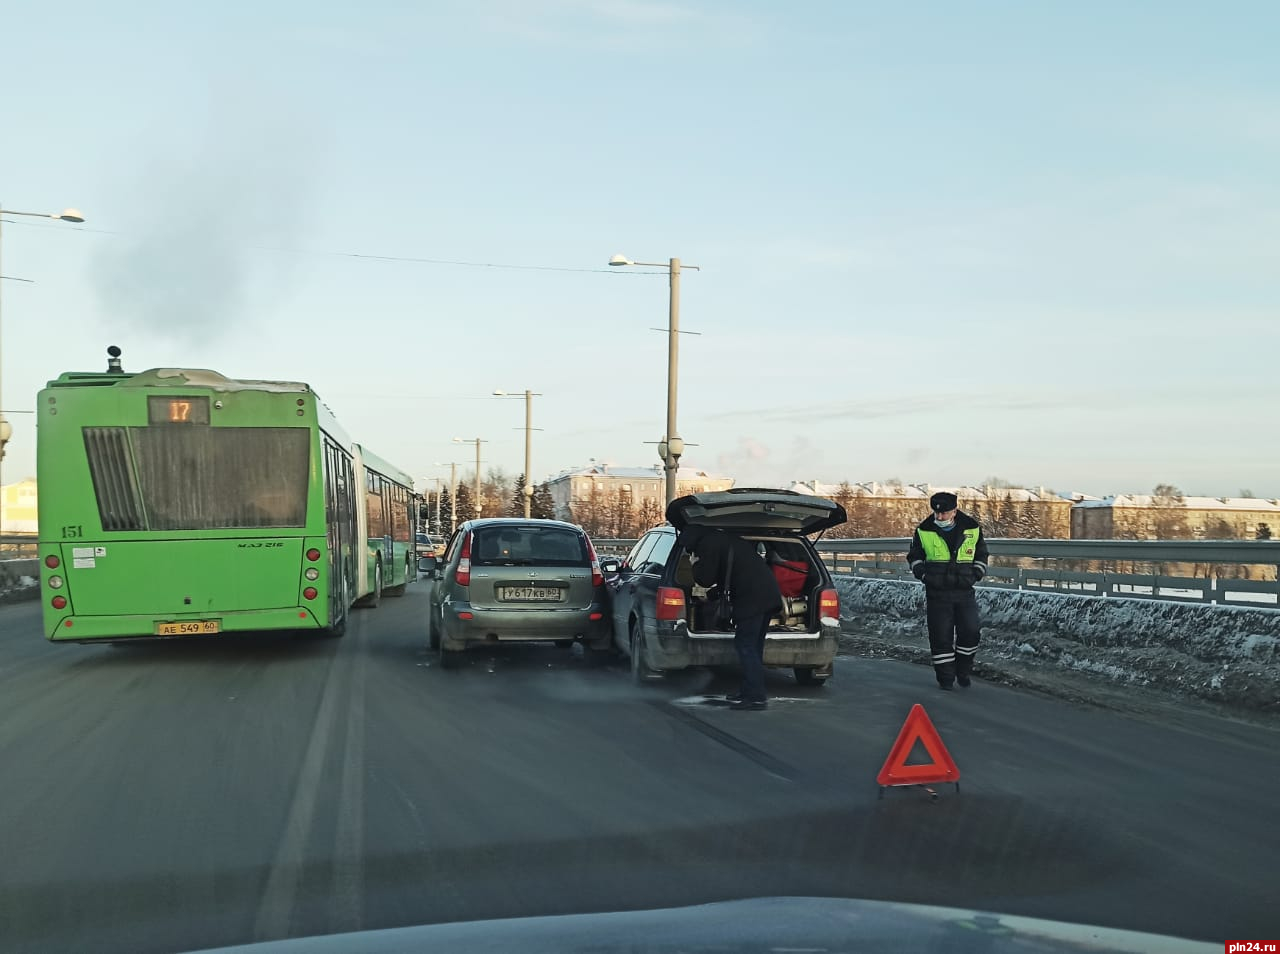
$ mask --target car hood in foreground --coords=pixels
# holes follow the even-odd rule
[[[515,952],[522,954],[634,954],[638,952],[702,954],[761,954],[783,951],[861,952],[908,951],[926,954],[1020,954],[1054,952],[1077,954],[1196,954],[1221,951],[1222,945],[1136,932],[941,907],[860,900],[785,897],[749,899],[687,907],[630,912],[537,917],[441,924],[277,941],[219,949],[224,954],[334,954],[354,951],[363,954],[407,954],[411,952]]]

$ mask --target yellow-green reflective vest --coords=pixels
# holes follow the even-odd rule
[[[919,535],[927,562],[939,562],[950,563],[952,556],[950,549],[945,539],[937,531],[920,530]],[[956,556],[956,562],[973,562],[975,558],[976,546],[980,531],[977,527],[963,531],[958,554]]]

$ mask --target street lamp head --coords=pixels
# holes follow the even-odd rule
[[[665,462],[668,456],[668,444],[665,440],[658,443],[657,450],[659,458]]]
[[[629,266],[635,264],[632,260],[621,254],[615,254],[610,260],[608,264],[611,266]]]
[[[11,424],[0,413],[0,448],[10,440],[13,434],[13,430]]]
[[[82,223],[86,220],[83,215],[78,209],[72,208],[67,208],[61,213],[50,217],[74,223]]]
[[[672,457],[677,458],[682,456],[684,448],[684,442],[679,436],[670,438],[668,446]]]

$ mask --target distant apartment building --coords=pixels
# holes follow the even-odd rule
[[[35,534],[38,528],[37,485],[35,479],[29,478],[22,481],[0,487],[0,533],[9,534],[28,533]]]
[[[1280,501],[1273,499],[1187,496],[1117,495],[1100,499],[1082,500],[1074,505],[1071,515],[1073,539],[1280,539]]]
[[[813,481],[792,483],[788,489],[834,499],[843,505],[849,516],[848,524],[833,529],[827,536],[865,538],[909,535],[917,524],[929,514],[929,499],[936,492],[950,492],[957,495],[960,508],[980,522],[989,537],[1067,538],[1070,534],[1073,501],[1080,496],[1067,497],[1044,489],[934,485],[868,482],[864,483],[832,484]]]
[[[636,535],[663,520],[665,508],[665,473],[660,465],[644,468],[600,464],[562,473],[547,481],[558,519],[574,520],[595,534],[625,536]],[[680,494],[729,489],[735,484],[733,478],[715,475],[703,470],[682,467],[678,472],[677,487]]]

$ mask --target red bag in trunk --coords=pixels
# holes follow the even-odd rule
[[[771,565],[782,596],[786,598],[794,598],[803,595],[805,582],[808,574],[808,565],[803,561],[796,561],[778,560]]]

